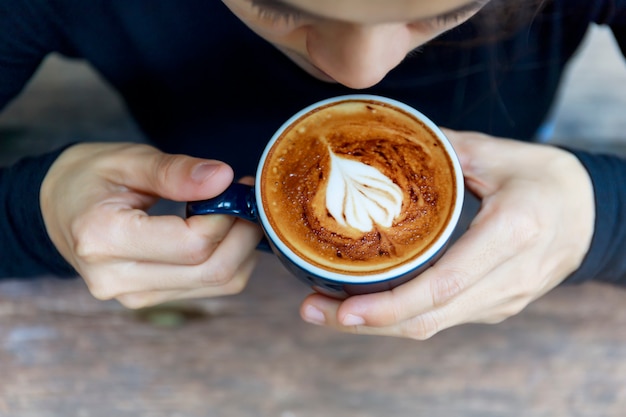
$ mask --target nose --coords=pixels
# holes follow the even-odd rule
[[[392,69],[402,61],[411,48],[410,30],[404,24],[391,24],[359,25],[335,22],[321,26],[311,27],[307,34],[307,51],[312,63],[336,81],[351,88],[361,89],[376,85]]]

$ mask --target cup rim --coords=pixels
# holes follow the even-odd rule
[[[339,283],[354,284],[370,284],[388,280],[403,276],[419,268],[435,256],[449,241],[458,223],[461,214],[464,198],[464,179],[460,162],[455,150],[449,140],[439,127],[420,111],[404,103],[394,99],[382,96],[369,94],[347,94],[324,99],[309,105],[297,112],[282,124],[275,132],[267,144],[260,158],[255,179],[255,196],[257,203],[258,217],[268,237],[278,250],[292,262],[302,269],[320,278]],[[445,147],[454,169],[456,192],[455,204],[448,222],[436,242],[418,256],[407,262],[383,271],[371,274],[365,273],[348,274],[328,270],[308,262],[299,256],[284,243],[273,229],[263,206],[261,177],[265,161],[274,144],[277,140],[288,127],[305,114],[317,108],[335,103],[352,100],[361,101],[378,101],[401,109],[416,117],[430,129],[431,129]]]

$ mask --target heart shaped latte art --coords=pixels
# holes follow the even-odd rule
[[[331,164],[330,173],[326,190],[326,209],[340,225],[353,228],[365,233],[371,231],[375,224],[385,227],[390,227],[395,219],[401,212],[403,196],[401,188],[377,169],[362,162],[341,157],[330,151]]]

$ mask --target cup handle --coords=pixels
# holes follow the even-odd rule
[[[259,224],[259,220],[257,216],[257,210],[254,187],[249,185],[238,183],[233,183],[221,194],[211,199],[188,202],[186,206],[186,216],[189,217],[197,215],[220,214],[224,214],[231,215]],[[265,235],[257,247],[258,250],[271,252],[271,248]]]

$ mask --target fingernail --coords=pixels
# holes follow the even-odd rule
[[[311,305],[307,305],[304,310],[304,320],[310,323],[315,324],[325,324],[326,321],[324,313],[318,308]]]
[[[222,164],[217,162],[204,162],[195,166],[191,174],[191,179],[198,183],[203,183],[207,178],[211,176],[220,168]]]
[[[342,324],[346,326],[352,326],[361,325],[365,324],[365,320],[362,317],[351,314],[347,314],[342,320]]]

